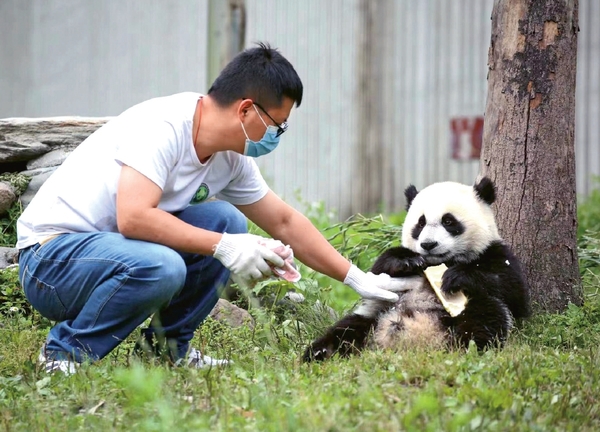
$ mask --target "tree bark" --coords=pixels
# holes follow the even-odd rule
[[[577,224],[574,134],[577,37],[578,27],[578,0],[495,0],[492,15],[492,34],[489,54],[488,95],[485,114],[484,137],[481,159],[482,173],[495,181],[497,188],[496,210],[500,232],[522,260],[527,280],[531,289],[534,310],[561,311],[570,303],[582,304],[582,293],[578,263],[576,230]]]

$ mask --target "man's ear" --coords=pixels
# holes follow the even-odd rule
[[[250,110],[252,107],[253,103],[251,99],[243,99],[238,103],[238,107],[237,111],[238,117],[242,120],[249,114]]]

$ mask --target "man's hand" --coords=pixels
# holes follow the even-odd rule
[[[398,296],[395,292],[403,291],[411,288],[414,283],[414,278],[392,278],[386,274],[382,274],[376,275],[372,273],[366,273],[357,268],[355,265],[352,265],[344,281],[345,284],[349,286],[365,299],[384,300],[384,301],[395,302],[399,300]]]
[[[251,234],[230,234],[224,233],[214,252],[214,257],[219,260],[222,264],[232,272],[236,279],[246,281],[253,279],[260,279],[273,273],[267,262],[268,261],[278,268],[284,266],[284,260],[274,252],[258,242],[267,240]]]

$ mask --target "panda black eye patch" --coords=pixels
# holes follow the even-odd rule
[[[413,239],[418,239],[419,236],[423,229],[426,225],[426,220],[424,214],[423,216],[422,214],[417,223],[413,228],[411,232]]]
[[[442,216],[441,222],[442,226],[446,229],[447,232],[453,236],[458,236],[465,232],[465,228],[462,223],[460,223],[451,213],[447,213]]]

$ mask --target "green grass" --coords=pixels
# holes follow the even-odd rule
[[[357,358],[332,360],[321,364],[302,364],[299,359],[307,344],[334,320],[328,313],[311,308],[318,300],[342,313],[358,298],[348,288],[301,268],[303,279],[297,288],[305,293],[308,302],[290,314],[252,307],[257,326],[233,329],[220,322],[207,320],[197,333],[192,344],[210,355],[235,361],[227,368],[195,371],[138,359],[132,355],[134,334],[105,359],[93,365],[84,364],[75,376],[46,375],[35,361],[51,323],[29,309],[18,289],[15,269],[0,272],[0,431],[62,431],[66,430],[105,431],[197,431],[201,430],[230,431],[472,431],[600,431],[600,300],[599,295],[600,235],[588,231],[581,238],[580,260],[586,294],[583,307],[571,305],[564,313],[538,315],[519,325],[503,350],[449,352],[439,351],[370,351]],[[323,232],[339,249],[365,269],[378,250],[393,244],[397,231],[382,219],[358,217],[337,226],[317,207],[315,216],[321,227],[333,226]],[[258,285],[256,293],[272,292],[278,298],[291,286],[285,283]]]
[[[0,247],[13,247],[15,244],[17,239],[16,228],[16,221],[23,210],[21,203],[17,199],[4,215],[0,215]],[[25,191],[31,178],[18,173],[0,173],[0,181],[11,185],[16,195],[19,196]]]
[[[467,430],[527,431],[600,430],[600,309],[595,260],[599,250],[589,236],[582,266],[587,298],[582,308],[572,305],[563,314],[539,315],[519,325],[504,349],[479,353],[473,349],[463,352],[425,351],[398,352],[372,351],[351,359],[337,359],[321,364],[302,364],[299,359],[305,347],[334,318],[311,307],[317,300],[334,305],[335,288],[319,293],[317,283],[304,273],[304,289],[309,301],[292,313],[277,314],[270,310],[251,308],[258,325],[236,329],[208,319],[197,333],[193,344],[210,355],[235,361],[227,368],[197,371],[160,364],[132,356],[134,334],[99,364],[84,365],[75,376],[46,375],[35,360],[50,323],[28,309],[12,294],[13,306],[0,309],[0,431],[111,430],[119,431],[212,430],[293,431],[392,431],[396,430],[457,431]],[[16,284],[16,270],[11,268],[2,272],[1,289]],[[279,283],[261,287],[280,294],[290,287]]]
[[[375,351],[347,360],[336,359],[322,364],[300,364],[299,354],[314,335],[300,323],[290,322],[279,323],[265,315],[254,331],[248,328],[232,329],[210,320],[198,333],[195,343],[208,353],[233,359],[235,363],[227,368],[196,371],[153,364],[135,359],[129,352],[134,340],[128,340],[113,354],[95,365],[84,365],[78,374],[70,377],[45,375],[34,362],[46,329],[26,324],[16,316],[4,318],[0,335],[0,430],[149,430],[256,430],[260,431],[443,430],[598,430],[600,426],[600,357],[597,328],[590,332],[583,324],[600,318],[587,309],[573,314],[538,317],[516,332],[504,350],[453,352],[431,351],[397,353]]]

